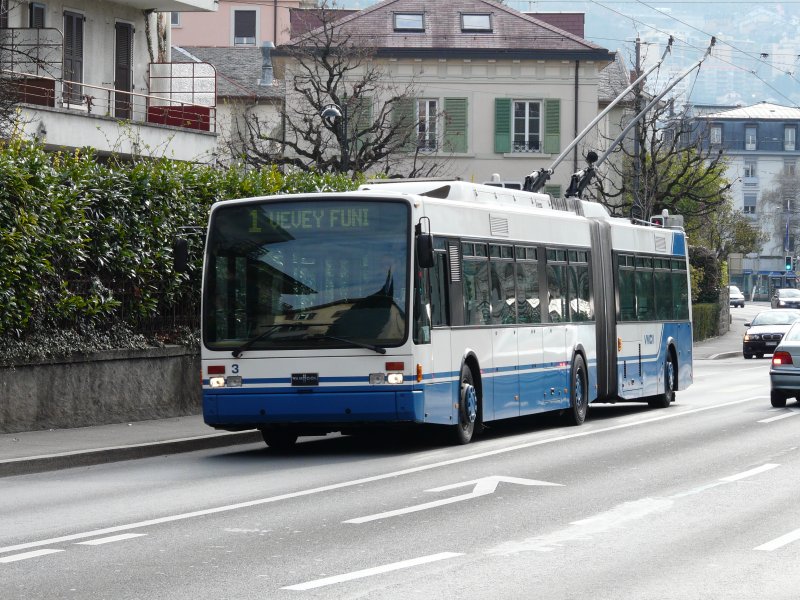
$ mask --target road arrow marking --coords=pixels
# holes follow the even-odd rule
[[[511,483],[529,486],[562,486],[562,484],[520,478],[499,476],[491,476],[483,478],[439,487],[428,490],[425,492],[439,492],[474,485],[473,490],[469,493],[408,507],[344,521],[344,523],[353,523],[358,524],[425,510],[453,503],[472,499],[494,493],[500,482]]]

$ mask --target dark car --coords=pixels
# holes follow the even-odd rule
[[[783,288],[781,289],[776,289],[771,299],[771,308],[787,308],[800,309],[800,290],[792,288]]]
[[[794,397],[800,404],[800,321],[790,328],[774,351],[770,370],[771,398],[771,404],[775,407],[785,407],[787,398]]]
[[[770,309],[758,313],[752,322],[744,324],[747,328],[743,340],[743,355],[745,359],[750,359],[754,356],[761,358],[766,354],[772,354],[784,335],[800,317],[800,310]]]

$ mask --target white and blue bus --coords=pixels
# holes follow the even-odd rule
[[[574,198],[554,199],[548,195],[456,181],[389,182],[364,185],[356,192],[285,195],[224,201],[212,207],[206,241],[202,298],[203,413],[206,424],[223,430],[259,429],[269,446],[288,447],[300,436],[392,426],[445,426],[457,443],[468,443],[487,422],[549,411],[561,411],[572,424],[581,425],[591,402],[644,401],[655,407],[667,407],[693,380],[691,310],[686,238],[683,230],[611,217],[601,205]]]

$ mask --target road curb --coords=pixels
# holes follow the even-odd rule
[[[0,477],[30,474],[76,467],[116,462],[223,447],[240,444],[263,442],[260,432],[256,431],[216,433],[211,435],[94,449],[90,449],[43,455],[0,460]]]

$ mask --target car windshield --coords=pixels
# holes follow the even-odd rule
[[[734,286],[730,286],[729,289],[730,294],[739,294],[741,293],[738,287]]]
[[[785,325],[794,323],[800,316],[800,312],[783,310],[776,310],[772,311],[765,311],[760,313],[753,319],[752,324],[753,326],[762,325]]]
[[[782,298],[800,298],[800,290],[796,289],[782,289],[778,291],[778,296]]]

